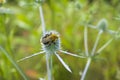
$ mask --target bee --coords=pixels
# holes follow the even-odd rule
[[[60,39],[58,33],[54,31],[49,31],[51,32],[46,32],[41,39],[41,42],[43,46],[43,50],[48,51],[49,53],[53,52],[52,53],[55,51],[56,51],[60,49]]]
[[[58,40],[58,35],[55,34],[51,32],[49,33],[48,33],[44,36],[43,36],[41,41],[44,45],[48,45],[55,44],[55,41]]]

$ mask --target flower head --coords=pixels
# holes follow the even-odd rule
[[[103,31],[107,31],[107,26],[108,28],[107,21],[106,19],[102,19],[98,22],[97,27],[97,28]]]
[[[86,58],[85,57],[70,53],[66,51],[61,50],[60,38],[59,34],[55,31],[48,31],[50,32],[45,32],[45,35],[44,33],[42,37],[41,37],[40,41],[42,45],[43,51],[36,53],[32,55],[26,57],[19,60],[17,61],[19,62],[32,57],[43,53],[46,53],[46,57],[47,55],[46,59],[48,59],[45,61],[49,60],[49,59],[51,55],[51,54],[55,54],[60,61],[66,69],[70,72],[72,72],[68,65],[65,63],[59,55],[58,53],[60,52],[61,53],[67,54],[73,56],[82,58]]]
[[[60,50],[61,46],[60,43],[60,38],[58,33],[54,31],[49,31],[51,32],[46,32],[42,37],[40,41],[42,45],[43,50],[48,53],[50,54],[55,52],[56,51]]]

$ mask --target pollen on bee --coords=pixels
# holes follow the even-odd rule
[[[54,53],[56,51],[60,50],[61,45],[60,44],[60,38],[58,33],[54,31],[49,31],[51,32],[47,32],[42,36],[41,41],[42,46],[43,50],[47,53]]]

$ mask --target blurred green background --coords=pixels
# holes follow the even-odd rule
[[[43,9],[46,27],[47,30],[54,30],[60,33],[60,34],[62,49],[70,52],[73,53],[80,55],[85,52],[84,49],[84,27],[86,24],[97,25],[98,22],[103,18],[105,18],[108,22],[108,28],[117,31],[120,25],[120,1],[118,0],[44,0],[42,5]],[[5,49],[15,62],[19,59],[37,52],[41,51],[41,46],[40,39],[42,35],[42,31],[40,18],[39,13],[38,4],[35,3],[35,0],[7,0],[5,4],[0,6],[0,46],[2,46],[4,50]],[[120,80],[120,41],[116,39],[96,58],[93,60],[86,75],[85,80]],[[73,72],[74,73],[69,73],[63,66],[55,56],[53,58],[53,74],[54,80],[80,80],[80,75],[81,73],[84,69],[87,59],[82,59],[74,57],[67,55],[61,54],[60,56],[62,57],[65,62],[69,65]],[[46,72],[46,66],[45,55],[42,54],[31,58],[21,62],[17,63],[30,80],[38,80],[38,78],[45,78],[47,77]],[[23,78],[10,61],[4,54],[5,53],[0,50],[0,80],[24,80]],[[89,51],[90,53],[95,41],[98,31],[94,29],[88,28],[88,41]],[[98,49],[113,36],[112,36],[108,34],[104,33],[101,37],[98,45],[97,48]]]

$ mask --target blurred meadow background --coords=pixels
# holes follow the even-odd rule
[[[18,63],[16,61],[22,58],[37,52],[41,51],[42,47],[41,46],[40,39],[42,35],[41,21],[39,13],[38,5],[35,0],[7,0],[4,4],[4,0],[0,0],[0,80],[24,80],[23,76],[27,76],[30,80],[37,80],[41,78],[46,78],[47,76],[46,63],[45,55],[43,54],[36,56]],[[120,24],[120,0],[43,0],[43,5],[42,3],[44,17],[45,19],[46,28],[48,31],[53,30],[59,32],[61,40],[62,49],[75,54],[80,55],[84,55],[85,51],[84,46],[84,28],[87,24],[96,26],[101,19],[106,19],[108,23],[108,29],[115,31],[119,30]],[[115,39],[101,52],[103,53],[98,56],[97,56],[93,59],[91,64],[86,75],[85,80],[120,80],[120,39]],[[71,73],[66,70],[56,57],[53,57],[53,76],[54,80],[80,80],[81,75],[83,71],[87,61],[87,59],[83,59],[63,54],[59,54],[63,59],[70,67],[73,72]],[[98,30],[90,28],[88,28],[88,47],[90,53],[92,49],[97,36]],[[103,33],[100,38],[97,48],[98,49],[105,43],[109,40],[115,36],[112,35],[107,33]]]

